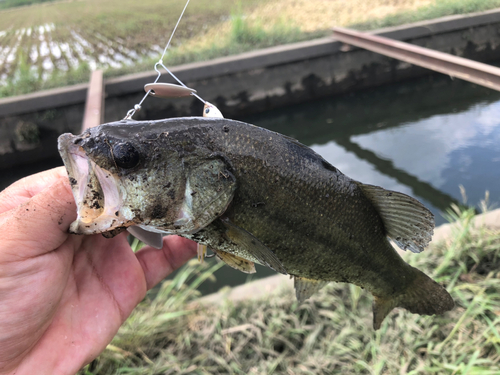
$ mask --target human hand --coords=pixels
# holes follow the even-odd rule
[[[15,183],[0,193],[0,374],[73,374],[96,357],[112,339],[120,326],[149,289],[196,254],[196,243],[173,235],[164,238],[164,246],[160,251],[147,246],[134,254],[127,242],[125,233],[107,240],[100,235],[86,236],[70,235],[68,231],[70,223],[76,219],[76,208],[65,170],[61,167],[30,176]]]

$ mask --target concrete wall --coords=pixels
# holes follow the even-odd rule
[[[367,51],[354,48],[347,48],[331,37],[271,48],[205,62],[182,65],[171,69],[187,85],[198,90],[198,94],[207,100],[216,104],[226,117],[237,118],[244,115],[327,96],[335,95],[428,74],[430,71]],[[62,132],[78,133],[82,121],[87,84],[0,100],[0,169],[52,157],[57,154],[55,139]],[[380,35],[483,62],[500,60],[500,9],[488,12],[465,16],[457,16],[375,31]],[[123,118],[128,110],[144,96],[143,86],[155,79],[157,74],[143,73],[106,80],[105,121],[113,121]],[[148,98],[135,119],[155,119],[187,115],[201,115],[202,104],[195,98],[169,99]],[[173,82],[166,74],[162,81]]]

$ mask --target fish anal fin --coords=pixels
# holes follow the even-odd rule
[[[417,200],[405,194],[387,190],[377,186],[363,184],[358,182],[358,185],[362,190],[365,195],[373,204],[382,219],[388,237],[392,239],[401,249],[418,253],[424,250],[427,245],[431,241],[434,227],[434,215],[421,203]]]
[[[220,220],[226,230],[224,235],[232,242],[245,252],[250,254],[261,264],[271,268],[276,271],[286,275],[287,273],[284,267],[280,261],[272,251],[253,235],[247,231],[235,225],[226,217],[221,217]]]
[[[374,330],[378,330],[381,326],[382,323],[385,318],[396,305],[396,301],[393,299],[374,296],[373,304],[372,309],[373,307],[373,326]]]
[[[216,255],[229,266],[245,273],[251,274],[256,272],[255,266],[253,262],[247,260],[229,253],[223,251],[217,250],[212,250]]]
[[[384,319],[394,307],[401,307],[413,313],[421,315],[440,315],[452,309],[455,305],[454,301],[445,288],[417,269],[412,267],[412,271],[414,279],[402,293],[392,297],[388,297],[374,296],[373,309],[373,326],[375,330],[379,329]]]
[[[311,279],[309,279],[302,277],[294,276],[294,285],[297,299],[300,303],[312,296],[316,292],[318,291],[328,283],[327,281],[323,281]]]

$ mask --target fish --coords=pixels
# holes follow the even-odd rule
[[[419,201],[405,194],[351,179],[311,149],[292,138],[251,124],[217,117],[183,117],[152,121],[125,120],[104,124],[84,131],[81,135],[63,134],[58,138],[58,148],[67,171],[77,207],[77,217],[68,230],[74,234],[90,235],[100,233],[109,238],[127,230],[154,247],[161,248],[163,236],[173,234],[183,236],[211,249],[217,257],[232,267],[246,273],[255,273],[255,263],[263,265],[294,278],[296,298],[302,302],[330,282],[353,283],[373,294],[373,329],[379,329],[384,319],[394,308],[399,307],[420,315],[442,314],[454,308],[454,301],[446,289],[419,270],[406,263],[391,244],[390,239],[402,249],[417,253],[422,252],[431,240],[434,227],[434,215]]]

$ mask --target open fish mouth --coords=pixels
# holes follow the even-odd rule
[[[108,171],[100,167],[88,157],[82,147],[73,142],[74,136],[70,134],[64,134],[59,139],[59,150],[66,168],[77,208],[77,220],[70,225],[70,233],[77,234],[94,234],[114,231],[125,228],[135,223],[124,217],[120,210],[123,200],[118,178]]]

